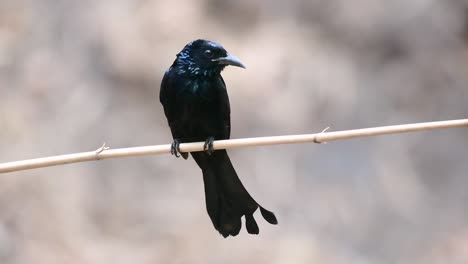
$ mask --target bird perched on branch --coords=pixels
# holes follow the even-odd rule
[[[259,234],[259,228],[253,216],[258,207],[264,219],[271,224],[278,224],[275,215],[258,204],[247,191],[241,182],[225,150],[213,150],[213,140],[230,139],[230,105],[225,83],[220,74],[223,69],[229,65],[245,68],[238,58],[230,54],[220,45],[210,41],[199,39],[187,44],[177,56],[171,67],[166,71],[161,84],[160,99],[172,133],[173,141],[170,152],[178,158],[180,154],[184,159],[188,159],[188,153],[180,153],[179,143],[205,141],[205,151],[190,153],[202,171],[203,175],[207,211],[216,230],[224,237],[237,235],[241,228],[241,217],[245,216],[246,230],[251,234]]]

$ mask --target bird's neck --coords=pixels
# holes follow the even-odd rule
[[[201,67],[194,62],[188,59],[182,58],[177,58],[174,63],[173,66],[176,70],[179,75],[189,76],[193,78],[210,78],[216,76],[220,74],[224,67],[209,68],[205,68]]]

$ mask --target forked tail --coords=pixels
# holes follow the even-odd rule
[[[255,201],[247,191],[240,180],[227,154],[226,150],[216,150],[210,155],[204,152],[192,152],[191,154],[201,169],[202,169],[205,189],[205,193],[206,205],[208,213],[216,230],[224,237],[237,235],[241,228],[241,217],[245,215],[246,227],[249,234],[259,234],[259,229],[253,215],[259,206],[260,211],[264,219],[271,224],[276,225],[278,222],[274,214],[261,206]]]

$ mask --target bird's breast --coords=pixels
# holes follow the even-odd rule
[[[210,86],[210,82],[203,80],[189,80],[185,83],[184,88],[185,86],[184,93],[184,97],[185,97],[190,101],[188,102],[201,103],[208,103],[216,99],[217,93],[216,89],[211,85]]]

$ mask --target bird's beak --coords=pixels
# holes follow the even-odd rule
[[[214,59],[211,61],[215,61],[219,63],[219,64],[230,65],[240,67],[245,69],[246,68],[238,58],[228,53],[227,52],[227,56],[219,58]]]

